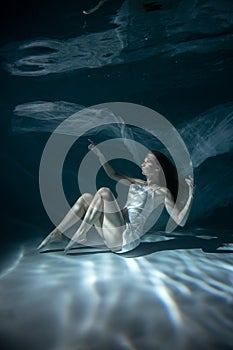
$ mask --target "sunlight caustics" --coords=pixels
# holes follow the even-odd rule
[[[163,349],[173,349],[175,344],[179,349],[185,349],[186,343],[190,341],[190,328],[197,342],[208,342],[211,337],[217,337],[220,331],[226,345],[230,343],[233,320],[229,313],[229,306],[233,301],[232,266],[230,260],[226,255],[214,254],[214,259],[205,255],[198,249],[182,251],[163,251],[143,257],[129,258],[111,253],[99,253],[95,254],[87,253],[87,249],[77,249],[74,255],[65,256],[62,252],[41,254],[25,247],[20,263],[16,264],[1,281],[0,295],[2,300],[0,321],[9,310],[14,310],[11,319],[4,318],[4,332],[14,332],[14,338],[20,342],[20,329],[27,329],[34,318],[40,325],[40,331],[45,333],[39,345],[51,344],[50,348],[59,350],[72,349],[76,346],[92,348],[91,339],[95,338],[95,349],[105,348],[111,344],[113,348],[121,345],[130,350],[136,349],[144,344],[149,349],[163,345]],[[17,295],[16,300],[9,291],[10,287]],[[26,336],[25,342],[30,343],[33,339]],[[208,299],[212,300],[211,307],[207,303]],[[18,317],[23,312],[24,318]],[[39,347],[33,343],[35,350]],[[46,329],[48,322],[50,326]]]

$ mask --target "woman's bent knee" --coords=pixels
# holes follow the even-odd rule
[[[80,206],[78,205],[80,205],[80,201],[85,207],[88,207],[93,199],[93,195],[89,193],[85,193],[80,196],[76,203],[76,205]]]
[[[90,203],[93,199],[93,195],[89,193],[85,193],[81,196],[83,200],[89,204],[90,204]]]
[[[98,194],[100,194],[102,198],[107,199],[112,198],[113,196],[113,195],[110,189],[106,187],[103,187],[98,190]]]

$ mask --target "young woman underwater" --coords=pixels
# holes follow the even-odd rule
[[[75,224],[82,218],[82,223],[66,247],[65,252],[72,248],[77,243],[88,245],[87,234],[93,224],[106,245],[111,251],[118,253],[122,253],[133,249],[140,244],[140,237],[144,234],[143,227],[147,219],[153,210],[163,204],[171,217],[179,225],[183,227],[186,221],[193,196],[193,178],[186,178],[185,180],[189,188],[187,201],[180,211],[175,203],[177,197],[178,187],[178,177],[176,168],[170,160],[161,152],[154,150],[149,151],[141,165],[142,174],[146,177],[145,181],[137,178],[133,178],[117,172],[113,168],[107,161],[103,154],[92,141],[88,147],[88,149],[95,153],[108,176],[117,181],[123,180],[122,183],[128,184],[129,188],[126,204],[122,210],[119,205],[114,195],[109,188],[105,187],[100,188],[95,195],[88,193],[84,193],[76,202],[58,226],[43,240],[38,249],[42,248],[49,243],[58,241],[62,239],[62,233],[67,230]]]

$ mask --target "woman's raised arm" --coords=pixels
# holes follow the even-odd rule
[[[126,175],[118,173],[109,163],[103,154],[95,144],[92,140],[88,139],[88,140],[90,143],[90,145],[88,147],[89,150],[96,154],[99,159],[100,162],[108,176],[116,181],[125,180],[125,184],[128,185],[131,183],[135,183],[141,181],[143,181],[142,180],[126,176]]]
[[[191,205],[193,199],[194,189],[193,179],[189,177],[185,179],[186,182],[189,187],[189,195],[187,200],[183,208],[180,210],[174,202],[173,198],[170,191],[167,188],[165,191],[165,206],[169,214],[174,221],[180,226],[184,226],[187,220]]]

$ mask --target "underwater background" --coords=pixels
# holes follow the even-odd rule
[[[3,349],[54,349],[58,350],[91,349],[233,349],[233,272],[232,263],[233,243],[232,228],[233,194],[232,174],[233,118],[233,2],[229,0],[160,0],[157,6],[142,6],[154,2],[143,0],[107,1],[102,8],[90,15],[84,15],[82,11],[96,5],[98,1],[90,0],[45,1],[9,0],[2,9],[0,25],[1,133],[1,211],[0,338]],[[164,220],[144,237],[142,244],[137,249],[122,256],[85,247],[66,256],[60,250],[41,255],[35,248],[53,227],[41,200],[39,185],[39,168],[43,150],[50,135],[61,122],[83,108],[108,102],[127,102],[145,106],[163,114],[180,133],[190,153],[194,169],[195,197],[186,227],[177,229],[170,236],[164,233]],[[112,137],[118,137],[120,131],[108,126],[92,130],[93,118],[78,121],[75,127],[88,127],[90,132],[82,137],[69,154],[64,165],[63,184],[69,203],[73,204],[79,194],[77,178],[78,165],[87,152],[88,136],[97,143]],[[97,179],[97,187],[108,186],[115,190],[113,182],[100,170]],[[133,137],[151,147],[155,141],[134,129]],[[124,164],[129,175],[133,170],[130,164]],[[134,176],[139,176],[138,169],[134,167]],[[120,171],[121,163],[116,161],[115,165]],[[71,128],[63,134],[72,135]]]

